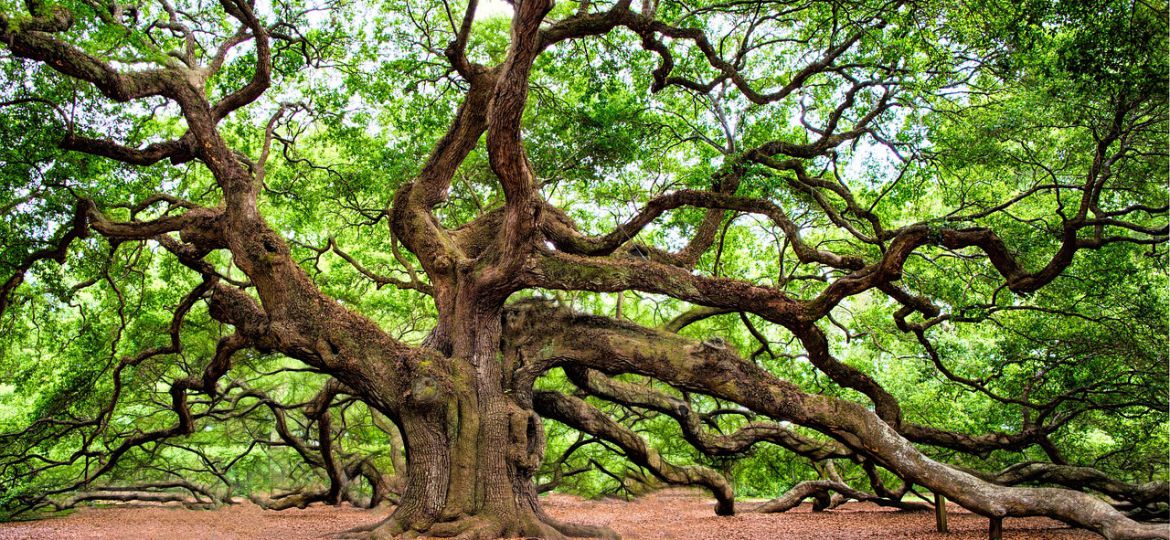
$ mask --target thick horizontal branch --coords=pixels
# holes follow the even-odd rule
[[[703,427],[702,420],[686,401],[663,393],[648,387],[611,379],[598,371],[567,366],[565,370],[572,382],[590,394],[621,405],[643,408],[665,414],[675,419],[680,425],[685,439],[701,452],[715,456],[735,455],[746,451],[759,442],[768,442],[815,461],[836,458],[849,458],[853,456],[852,452],[833,441],[822,442],[806,437],[776,423],[762,422],[752,422],[738,428],[730,434],[713,434]]]
[[[175,98],[178,85],[185,84],[179,74],[167,69],[154,69],[131,72],[121,72],[105,62],[72,45],[60,40],[53,34],[68,31],[73,25],[73,15],[63,7],[53,7],[49,14],[34,14],[17,22],[9,19],[6,15],[0,13],[0,41],[16,56],[42,62],[60,73],[91,83],[108,98],[123,102],[150,96],[163,96]]]
[[[580,290],[598,292],[615,292],[631,290],[662,294],[704,306],[752,312],[775,322],[793,324],[801,318],[801,303],[789,297],[781,289],[756,285],[740,280],[699,276],[685,269],[648,260],[632,258],[578,256],[538,247],[533,261],[525,271],[523,278],[526,286],[560,290]]]
[[[559,365],[574,365],[596,369],[608,374],[635,373],[658,379],[680,389],[692,390],[739,404],[777,420],[786,420],[825,433],[907,481],[929,488],[982,515],[993,517],[1044,515],[1094,530],[1111,539],[1167,538],[1165,528],[1136,523],[1094,496],[1064,489],[1007,487],[994,484],[926,457],[891,426],[860,404],[829,396],[809,394],[728,350],[620,321],[581,314],[531,301],[510,314],[507,320],[510,343],[526,361],[523,369],[544,370]]]
[[[69,134],[59,143],[62,149],[81,152],[104,157],[128,164],[145,166],[154,164],[168,158],[173,165],[188,162],[196,156],[191,135],[185,135],[179,139],[150,144],[140,149],[128,147],[109,140],[92,138]]]
[[[685,206],[736,211],[763,215],[772,220],[788,237],[794,251],[801,262],[814,262],[837,268],[858,269],[863,265],[861,258],[841,255],[816,249],[802,240],[799,228],[780,207],[769,201],[705,191],[681,190],[654,198],[635,216],[605,236],[594,238],[581,235],[564,214],[557,212],[546,212],[545,216],[559,216],[561,219],[546,219],[542,227],[556,247],[565,253],[587,255],[607,255],[629,241],[656,218],[668,210]]]
[[[1094,468],[1073,466],[1039,462],[1024,462],[1009,467],[997,473],[976,473],[981,477],[989,481],[1004,485],[1016,485],[1028,483],[1055,485],[1076,489],[1089,489],[1102,493],[1120,501],[1126,501],[1139,505],[1154,503],[1165,503],[1170,500],[1170,484],[1164,481],[1154,481],[1136,484],[1119,481]]]
[[[848,498],[860,501],[873,502],[879,505],[914,511],[928,511],[931,507],[924,503],[909,502],[887,498],[857,490],[842,482],[833,480],[802,481],[778,498],[767,501],[752,509],[753,512],[764,513],[779,513],[788,511],[800,505],[805,499],[823,496],[831,491],[836,492]]]

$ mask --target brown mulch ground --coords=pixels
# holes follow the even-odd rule
[[[865,503],[851,503],[830,512],[812,513],[808,504],[784,514],[755,514],[747,512],[755,503],[742,502],[737,505],[741,513],[732,517],[716,517],[713,512],[713,502],[696,491],[668,490],[630,502],[618,500],[591,501],[557,493],[545,499],[545,507],[551,515],[563,520],[608,525],[628,540],[674,539],[683,540],[729,540],[782,538],[786,540],[924,539],[970,540],[987,538],[987,520],[952,506],[950,512],[950,535],[935,533],[933,514],[896,512]],[[346,529],[376,522],[388,515],[388,509],[369,510],[315,506],[304,510],[266,511],[248,503],[207,511],[162,506],[85,508],[65,517],[28,522],[0,523],[0,540],[31,539],[129,539],[302,540],[328,538]],[[1007,540],[1086,540],[1100,537],[1087,532],[1069,529],[1062,523],[1043,518],[1005,519],[1003,537]]]

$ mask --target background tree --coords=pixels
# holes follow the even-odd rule
[[[215,505],[241,489],[275,509],[323,502],[398,503],[388,520],[360,536],[614,536],[609,530],[557,522],[541,511],[536,493],[588,477],[628,492],[664,484],[702,485],[715,495],[720,515],[734,512],[735,483],[752,490],[775,489],[775,447],[810,462],[820,481],[798,485],[763,510],[783,510],[808,495],[831,507],[830,492],[912,509],[914,486],[923,486],[987,517],[1046,515],[1117,538],[1165,538],[1165,528],[1134,521],[1166,512],[1166,6],[1160,3],[980,2],[959,6],[899,2],[517,2],[511,5],[426,3],[121,3],[29,1],[2,5],[4,274],[0,309],[7,336],[2,361],[17,375],[6,388],[0,496],[11,513],[98,499],[154,498]],[[274,455],[278,477],[321,479],[271,485]],[[174,482],[192,470],[204,484]]]

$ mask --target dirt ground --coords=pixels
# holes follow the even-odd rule
[[[852,503],[830,512],[812,513],[808,504],[784,514],[754,514],[747,511],[756,504],[744,501],[738,504],[739,514],[732,517],[716,517],[711,500],[694,491],[669,490],[629,502],[618,500],[592,501],[554,493],[544,501],[549,514],[563,520],[609,525],[627,540],[675,539],[682,540],[733,540],[758,539],[817,540],[896,539],[974,540],[987,538],[987,520],[952,506],[950,510],[950,535],[935,533],[932,512],[901,513],[863,503]],[[266,511],[249,503],[208,511],[156,506],[84,508],[65,517],[28,522],[0,523],[0,540],[95,539],[303,540],[329,538],[349,528],[377,522],[388,514],[387,508],[371,510],[317,506],[302,510]],[[1042,518],[1004,520],[1004,538],[1010,540],[1076,540],[1100,538],[1093,534],[1071,529],[1059,522]]]

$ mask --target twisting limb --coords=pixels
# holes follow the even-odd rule
[[[815,480],[802,482],[791,488],[780,497],[767,501],[752,509],[753,512],[766,513],[783,513],[798,506],[807,498],[825,498],[829,492],[836,492],[848,498],[911,511],[927,511],[932,507],[924,503],[906,502],[863,492],[853,488],[843,482],[832,480]]]
[[[667,483],[681,485],[701,485],[709,489],[717,500],[715,512],[719,515],[730,515],[734,513],[734,496],[730,484],[718,472],[698,465],[686,466],[673,465],[661,458],[657,451],[647,445],[643,439],[634,432],[609,418],[605,414],[579,399],[556,392],[535,392],[534,397],[535,410],[543,416],[563,423],[580,431],[614,443],[624,451],[627,458],[637,465],[647,468],[653,474]]]
[[[12,294],[23,281],[27,273],[36,262],[43,260],[52,260],[60,264],[64,264],[68,251],[69,246],[75,239],[86,237],[88,224],[86,208],[80,204],[74,215],[74,219],[68,227],[64,229],[52,247],[41,249],[28,254],[17,266],[12,275],[8,276],[0,287],[0,316],[2,316],[7,308]]]
[[[53,507],[58,511],[75,507],[82,502],[102,501],[166,503],[180,503],[189,508],[209,508],[225,502],[206,488],[184,480],[170,480],[172,481],[149,482],[123,486],[102,486],[78,493],[63,501],[52,501]],[[180,489],[190,494],[167,490]]]
[[[711,456],[724,456],[742,453],[758,442],[768,442],[784,448],[798,455],[817,461],[834,458],[848,458],[853,456],[852,452],[832,441],[818,441],[801,435],[776,423],[754,422],[740,427],[730,434],[724,435],[711,433],[702,426],[702,421],[686,401],[662,393],[649,387],[637,385],[612,379],[595,370],[566,366],[565,370],[572,382],[590,394],[623,405],[644,408],[665,414],[675,419],[681,427],[685,438],[698,450]]]
[[[277,441],[265,440],[260,442],[270,447],[286,446],[294,450],[302,461],[314,470],[323,471],[328,483],[325,487],[316,487],[311,484],[302,485],[290,491],[267,497],[252,496],[250,500],[267,509],[280,510],[306,507],[315,503],[337,504],[348,502],[373,508],[386,501],[396,500],[401,492],[398,482],[382,473],[367,456],[346,454],[335,434],[332,420],[333,408],[338,396],[350,391],[334,379],[330,379],[312,399],[300,404],[282,404],[263,391],[236,383],[232,386],[243,389],[232,400],[237,403],[254,400],[265,407],[272,413]],[[360,479],[366,480],[373,491],[368,501],[358,500],[349,485]],[[290,423],[289,412],[298,410],[307,420],[305,437],[295,434]],[[310,437],[315,423],[315,443]],[[394,472],[400,476],[404,466]]]
[[[724,349],[715,349],[679,336],[642,328],[632,324],[576,313],[533,302],[508,318],[516,339],[512,342],[537,370],[560,364],[580,365],[608,373],[637,373],[657,378],[677,387],[705,393],[740,404],[778,420],[786,420],[821,431],[909,481],[936,491],[980,514],[995,517],[1046,515],[1093,530],[1111,539],[1167,538],[1167,531],[1160,527],[1136,523],[1094,496],[1064,489],[1006,487],[993,484],[925,457],[882,419],[858,404],[832,397],[808,394]]]
[[[1135,505],[1141,506],[1153,503],[1164,503],[1170,499],[1170,484],[1164,481],[1154,481],[1137,484],[1118,481],[1091,467],[1082,467],[1039,462],[1023,462],[1008,467],[996,473],[973,472],[982,478],[995,483],[1008,486],[1033,483],[1057,485],[1075,489],[1089,489],[1099,492],[1119,501],[1126,501]]]
[[[424,294],[433,295],[433,287],[420,281],[415,273],[408,270],[409,280],[398,279],[375,273],[367,268],[338,246],[336,241],[332,236],[328,240],[328,247],[339,256],[352,266],[359,272],[376,283],[378,288],[389,284],[401,289],[406,289],[415,290]]]
[[[590,444],[598,442],[597,438],[586,438],[583,434],[579,434],[578,438],[551,464],[552,473],[552,477],[548,482],[540,483],[536,487],[538,493],[544,493],[555,489],[560,486],[565,478],[590,471],[590,467],[579,467],[569,471],[565,471],[564,466],[571,456],[578,450]]]

